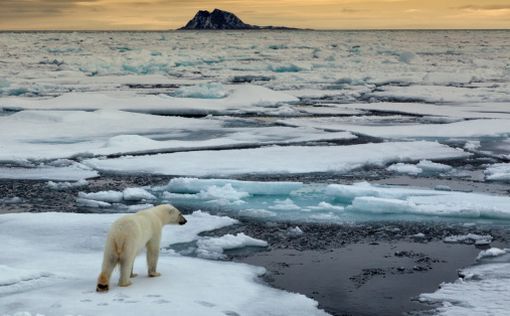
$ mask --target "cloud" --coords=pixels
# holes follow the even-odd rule
[[[96,0],[0,0],[0,19],[5,20],[15,20],[45,16],[53,16],[63,14],[68,9],[83,3],[89,3],[96,2]]]

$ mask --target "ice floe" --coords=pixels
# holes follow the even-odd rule
[[[498,136],[510,134],[510,120],[506,119],[487,119],[471,120],[442,124],[403,124],[399,125],[387,124],[383,126],[367,125],[362,125],[343,122],[336,118],[294,118],[281,121],[282,123],[293,126],[301,126],[321,128],[338,131],[348,131],[368,135],[375,137],[399,139],[411,138],[420,139],[437,139],[460,138],[491,136]]]
[[[494,164],[489,166],[484,172],[487,180],[501,181],[505,181],[510,182],[510,163],[500,163],[498,164]]]
[[[102,171],[126,173],[144,173],[191,176],[222,176],[244,174],[271,174],[329,172],[343,173],[367,165],[373,165],[382,166],[391,162],[420,160],[425,159],[455,159],[470,156],[466,152],[433,142],[419,141],[417,142],[396,142],[342,146],[318,146],[314,147],[294,146],[280,147],[276,146],[253,149],[191,152],[131,157],[123,157],[115,159],[88,159],[83,162],[93,169]]]
[[[510,304],[510,300],[507,294],[510,289],[510,259],[506,253],[498,260],[488,260],[491,258],[485,257],[486,263],[480,265],[476,265],[461,271],[462,277],[451,283],[443,283],[440,288],[436,292],[423,294],[419,296],[420,301],[440,305],[434,310],[434,314],[440,316],[479,315],[507,315]]]
[[[179,256],[172,252],[162,251],[157,269],[163,274],[160,278],[147,278],[144,273],[146,263],[142,257],[135,261],[134,271],[140,274],[129,288],[120,288],[115,285],[118,275],[114,272],[110,292],[99,296],[94,290],[97,275],[101,266],[102,250],[108,227],[120,215],[110,214],[23,213],[1,215],[0,236],[4,241],[0,247],[0,291],[2,298],[0,313],[11,315],[21,312],[48,315],[67,315],[71,314],[90,315],[119,313],[130,315],[170,313],[192,315],[223,315],[227,314],[252,315],[270,314],[277,315],[327,315],[319,309],[316,302],[304,296],[270,288],[257,281],[258,276],[264,273],[264,269],[243,264],[213,261]],[[189,242],[200,232],[233,222],[232,221],[201,213],[186,216],[189,220],[186,226],[166,226],[162,247],[169,242]]]

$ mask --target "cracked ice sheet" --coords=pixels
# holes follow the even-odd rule
[[[278,126],[270,127],[240,128],[223,128],[223,119],[201,119],[161,116],[105,110],[93,112],[77,111],[23,111],[7,116],[0,116],[0,161],[16,161],[26,159],[38,160],[43,159],[69,158],[75,156],[88,156],[183,150],[220,148],[240,146],[256,146],[260,144],[282,144],[315,141],[348,140],[357,137],[348,132],[338,132],[328,133],[312,128],[295,128]],[[198,135],[204,139],[186,140],[191,135]],[[169,140],[157,140],[163,138]]]
[[[459,119],[461,118],[468,119],[480,119],[484,118],[503,119],[510,119],[510,109],[507,103],[496,103],[492,102],[478,103],[467,102],[460,104],[439,104],[414,103],[398,102],[376,102],[374,103],[331,104],[327,103],[320,107],[323,115],[328,113],[333,115],[339,111],[367,111],[390,112],[415,115],[433,116],[435,117],[440,116]]]
[[[419,141],[417,142],[396,142],[342,146],[317,146],[313,147],[295,146],[280,147],[276,146],[253,149],[189,152],[132,157],[123,157],[115,159],[88,159],[83,162],[94,169],[102,171],[124,173],[143,173],[190,176],[222,176],[246,174],[274,174],[328,172],[345,172],[368,165],[375,165],[382,166],[390,162],[411,161],[426,159],[432,159],[441,160],[463,158],[471,154],[434,142]]]
[[[412,138],[430,138],[434,139],[455,138],[462,138],[492,136],[493,137],[510,134],[510,119],[487,119],[471,120],[442,124],[387,125],[383,126],[378,126],[358,125],[345,123],[345,120],[336,118],[297,118],[282,120],[280,122],[289,126],[310,127],[324,128],[329,130],[346,131],[363,134],[375,137],[399,139]]]
[[[0,215],[0,236],[4,241],[0,247],[0,299],[0,314],[12,314],[26,312],[58,316],[79,314],[85,316],[118,314],[127,315],[165,314],[198,315],[214,315],[223,316],[227,313],[242,315],[328,315],[316,307],[318,303],[304,296],[270,288],[257,281],[257,277],[264,273],[264,269],[243,264],[211,261],[179,256],[167,251],[161,254],[158,267],[163,276],[156,278],[147,278],[144,273],[146,268],[144,257],[137,258],[134,269],[139,275],[128,288],[120,288],[115,285],[119,275],[114,272],[110,292],[98,295],[94,290],[102,259],[102,249],[109,226],[119,215],[105,214],[30,213]],[[190,221],[177,232],[176,226],[166,226],[164,230],[173,232],[177,236],[189,234],[183,241],[195,237],[198,232],[212,229],[232,224],[231,220],[217,218],[216,225],[211,225],[210,220],[217,217],[203,214],[199,216],[187,215]],[[208,220],[199,221],[201,216],[206,216]],[[174,242],[180,241],[175,237]]]
[[[260,86],[250,85],[228,86],[231,92],[227,97],[220,99],[178,98],[163,94],[155,95],[142,95],[129,92],[112,92],[108,94],[92,93],[67,93],[54,98],[32,98],[10,97],[0,98],[0,108],[12,109],[63,110],[95,110],[99,109],[122,110],[145,113],[184,114],[202,114],[239,113],[263,111],[265,107],[274,106],[281,103],[297,102],[298,98]]]

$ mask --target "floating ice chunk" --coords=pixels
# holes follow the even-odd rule
[[[198,257],[209,259],[221,259],[225,258],[223,251],[228,250],[247,247],[267,247],[268,243],[262,240],[253,238],[248,236],[243,233],[239,233],[235,235],[229,234],[219,237],[212,237],[200,239],[197,242],[197,248],[196,252]]]
[[[101,201],[85,198],[76,198],[76,203],[79,207],[80,206],[91,208],[108,208],[112,207],[112,204],[107,202]]]
[[[112,203],[118,203],[122,201],[123,199],[123,193],[118,191],[109,190],[107,191],[102,191],[89,193],[81,192],[78,193],[78,197],[82,199],[87,199],[91,200],[102,201]]]
[[[337,215],[330,212],[331,213],[313,214],[310,217],[310,219],[321,222],[327,222],[331,221],[336,222],[340,219],[339,218]]]
[[[0,198],[0,204],[17,204],[22,202],[23,200],[21,198],[17,197],[7,197],[3,198]]]
[[[239,191],[233,188],[232,184],[227,183],[223,186],[217,186],[215,185],[209,186],[199,192],[198,198],[205,199],[218,199],[222,200],[235,201],[240,200],[249,196],[249,193],[245,192]]]
[[[309,209],[314,210],[323,210],[340,211],[344,211],[344,207],[330,204],[330,203],[323,201],[316,206],[313,206],[309,207]]]
[[[386,169],[389,171],[400,173],[402,174],[417,175],[423,172],[423,170],[417,166],[413,164],[398,163],[396,164],[391,165]]]
[[[287,195],[294,191],[303,187],[303,183],[299,182],[266,182],[244,181],[221,179],[209,179],[187,178],[173,178],[165,187],[159,188],[175,193],[198,193],[211,186],[222,187],[228,185],[235,190],[253,195]]]
[[[498,164],[494,164],[488,167],[484,172],[487,180],[502,181],[506,181],[510,182],[510,163],[500,163]]]
[[[507,253],[508,253],[509,249],[501,249],[493,247],[493,248],[482,250],[479,254],[476,259],[477,261],[482,259],[484,258],[501,256]]]
[[[83,187],[88,185],[89,184],[87,180],[83,179],[82,179],[75,182],[59,182],[49,181],[48,180],[47,185],[50,189],[57,190],[65,190],[73,188]]]
[[[174,94],[177,97],[189,98],[210,99],[218,99],[226,97],[228,95],[228,91],[226,89],[221,83],[205,83],[193,86],[184,86],[177,89]]]
[[[467,141],[464,146],[464,150],[465,149],[469,151],[474,151],[481,147],[480,141],[474,141],[470,140],[472,141]]]
[[[127,207],[127,211],[130,212],[135,212],[146,209],[154,207],[154,205],[149,203],[147,203],[143,204],[130,205]]]
[[[303,235],[304,233],[299,226],[297,226],[295,227],[290,228],[287,230],[287,234],[291,237],[295,237]]]
[[[475,234],[469,233],[471,234],[463,235],[454,235],[445,237],[443,240],[446,243],[458,243],[475,244],[473,243],[480,244],[489,244],[493,241],[493,237],[489,235],[481,235]]]
[[[123,190],[122,195],[122,199],[129,201],[152,200],[155,200],[156,198],[155,196],[144,189],[142,188],[127,188]],[[119,201],[113,201],[116,202],[121,202]]]
[[[255,209],[250,208],[246,209],[243,209],[239,211],[239,215],[242,216],[254,217],[259,218],[272,217],[276,216],[276,213],[263,209]]]
[[[382,214],[409,214],[433,216],[448,216],[472,218],[510,218],[509,197],[459,192],[451,192],[431,190],[376,186],[365,182],[352,185],[329,185],[326,189],[326,194],[340,202],[350,204],[346,207],[346,211]]]
[[[306,68],[302,66],[294,64],[273,64],[269,66],[269,70],[279,73],[292,72],[299,72],[305,70],[306,70]]]
[[[416,166],[421,169],[425,172],[430,173],[436,173],[447,172],[451,170],[452,168],[451,166],[444,164],[433,162],[429,160],[421,160]]]
[[[452,190],[449,186],[445,185],[436,185],[434,188],[434,190],[441,191],[452,191]]]
[[[289,198],[288,199],[282,200],[276,200],[274,204],[274,205],[269,206],[269,209],[276,210],[290,210],[288,211],[295,210],[301,210],[301,207],[295,204],[293,200]]]

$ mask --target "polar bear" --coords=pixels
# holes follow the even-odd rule
[[[149,277],[155,277],[160,276],[160,273],[156,272],[156,268],[159,255],[161,234],[163,226],[169,224],[176,224],[183,225],[187,222],[178,209],[168,204],[164,204],[155,207],[140,211],[134,214],[121,217],[113,223],[110,229],[105,246],[102,270],[98,278],[96,291],[101,292],[109,291],[109,280],[116,265],[120,264],[120,273],[119,286],[124,287],[131,285],[130,278],[135,276],[132,271],[135,258],[140,251],[145,247],[147,248],[147,257],[148,273]]]

